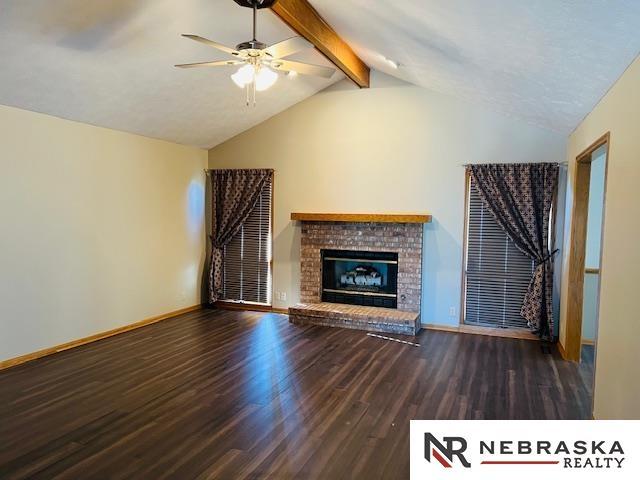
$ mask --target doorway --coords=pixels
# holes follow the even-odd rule
[[[600,281],[602,238],[609,143],[608,132],[577,157],[574,186],[574,200],[570,234],[566,331],[564,350],[566,360],[593,362],[597,337],[598,313]]]

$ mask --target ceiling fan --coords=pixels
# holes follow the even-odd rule
[[[234,49],[197,35],[183,34],[182,36],[220,50],[235,58],[226,60],[174,65],[179,68],[234,66],[241,66],[231,77],[234,83],[246,91],[246,104],[256,103],[256,91],[262,91],[266,90],[275,84],[278,78],[277,72],[283,72],[293,77],[299,74],[331,78],[335,71],[331,68],[283,59],[304,49],[313,48],[313,45],[300,36],[293,37],[270,46],[256,40],[257,10],[270,7],[278,0],[233,0],[242,7],[253,8],[253,39],[239,44]]]

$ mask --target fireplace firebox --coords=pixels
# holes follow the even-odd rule
[[[393,308],[397,308],[398,253],[388,252],[356,251],[338,250],[322,250],[322,302]]]

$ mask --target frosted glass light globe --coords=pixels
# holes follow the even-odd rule
[[[267,67],[261,68],[256,77],[256,91],[262,91],[266,90],[271,87],[275,84],[278,78],[277,73]]]
[[[238,70],[235,74],[231,75],[231,77],[234,82],[238,87],[243,88],[247,85],[253,82],[255,75],[255,68],[251,65],[245,65]]]

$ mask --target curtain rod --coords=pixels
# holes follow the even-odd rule
[[[493,165],[534,165],[540,163],[546,163],[544,162],[527,162],[519,163],[521,162],[517,162],[513,163],[496,163]],[[551,163],[555,163],[559,165],[564,167],[568,166],[568,161],[565,161],[561,162],[548,162]],[[481,165],[480,163],[476,164],[470,163],[466,163],[468,164],[461,164],[462,167],[466,167],[476,165]]]
[[[260,168],[252,169],[247,169],[237,168],[235,169],[204,169],[205,174],[209,175],[212,171],[221,170],[269,170],[273,172],[277,171],[276,170],[271,168],[259,169]]]

